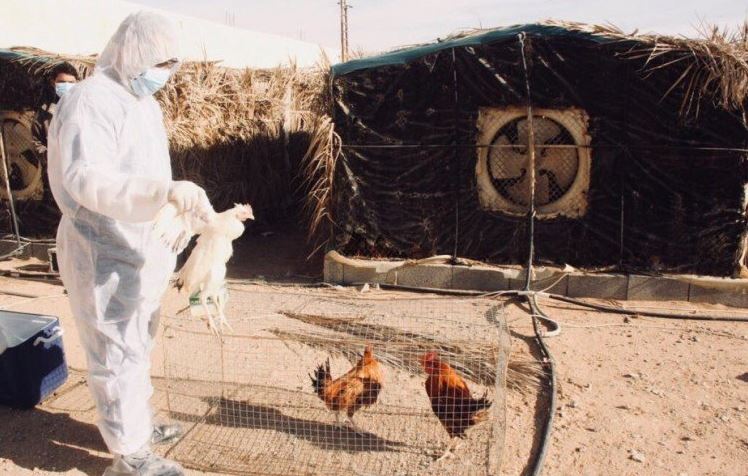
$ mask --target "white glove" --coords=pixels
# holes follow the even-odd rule
[[[3,354],[8,347],[8,343],[7,339],[4,334],[2,328],[0,328],[0,355]]]
[[[190,181],[175,181],[171,183],[168,194],[168,201],[173,203],[176,207],[179,213],[193,210],[198,211],[203,211],[212,209],[206,193],[202,188]]]

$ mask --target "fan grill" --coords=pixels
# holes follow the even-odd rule
[[[29,126],[15,118],[5,117],[0,124],[5,153],[6,155],[10,186],[15,200],[37,200],[41,198],[43,193],[42,172],[42,164],[36,149]],[[4,169],[0,166],[0,180],[5,181]],[[0,197],[7,200],[7,191],[1,189]]]
[[[560,123],[547,117],[537,116],[532,119],[535,133],[536,206],[548,205],[560,199],[571,189],[579,169],[579,158],[574,139],[570,132]],[[488,155],[488,164],[492,183],[501,196],[515,205],[526,207],[530,202],[529,155],[528,147],[529,139],[529,124],[526,117],[520,117],[506,123],[494,136],[491,142],[493,146]]]

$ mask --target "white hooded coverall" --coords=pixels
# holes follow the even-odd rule
[[[142,12],[128,17],[113,36],[98,60],[94,74],[80,83],[62,98],[49,132],[48,147],[50,187],[63,214],[56,237],[60,273],[68,293],[89,367],[88,382],[99,413],[98,427],[111,453],[125,455],[136,452],[149,442],[153,430],[152,413],[149,401],[153,391],[150,380],[150,353],[158,322],[160,301],[175,267],[175,255],[158,241],[152,230],[152,220],[166,201],[172,179],[167,140],[160,106],[152,96],[138,97],[131,91],[130,80],[147,69],[177,56],[175,35],[171,25],[158,15]]]

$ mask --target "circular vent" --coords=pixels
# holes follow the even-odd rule
[[[500,129],[491,144],[496,145],[513,145],[509,148],[492,148],[489,153],[489,165],[492,182],[499,193],[514,204],[528,206],[530,202],[530,186],[528,138],[529,132],[528,127],[529,121],[525,118],[513,120]],[[549,148],[537,147],[535,160],[536,178],[536,206],[546,205],[560,198],[569,191],[578,172],[579,162],[576,148]],[[535,129],[535,141],[537,145],[561,145],[574,146],[574,141],[570,133],[558,123],[550,119],[538,117],[534,118],[533,125]]]
[[[535,152],[535,204],[539,217],[562,215],[573,217],[582,215],[586,209],[586,194],[589,183],[589,150],[579,145],[589,145],[589,138],[586,133],[587,121],[586,116],[581,110],[540,110],[533,117]],[[482,205],[491,209],[517,215],[528,212],[530,203],[530,192],[529,121],[524,109],[501,110],[497,109],[482,109],[479,118],[479,144],[492,146],[479,148],[479,157],[477,169],[479,192]]]
[[[31,125],[31,117],[13,112],[0,113],[0,129],[4,143],[4,149],[7,160],[10,186],[12,191],[14,200],[40,200],[43,196],[44,186],[42,178],[43,169],[41,159],[32,140]],[[0,165],[0,198],[7,200],[8,196],[5,184],[5,169]]]

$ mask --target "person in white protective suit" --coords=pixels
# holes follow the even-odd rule
[[[172,181],[169,153],[162,112],[152,94],[166,83],[178,66],[175,33],[170,23],[155,13],[139,12],[125,19],[102,52],[93,75],[79,84],[61,99],[58,111],[51,125],[48,143],[50,187],[63,214],[56,237],[60,273],[68,293],[88,362],[88,382],[98,410],[100,432],[115,460],[104,475],[179,475],[184,473],[178,464],[155,456],[149,445],[177,436],[180,430],[176,425],[154,427],[149,400],[153,391],[150,380],[150,357],[154,335],[158,326],[160,302],[175,267],[176,256],[152,232],[152,221],[161,207],[171,200],[179,210],[208,210],[210,205],[204,191],[192,182]]]

